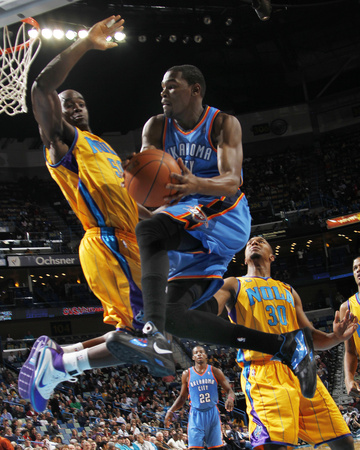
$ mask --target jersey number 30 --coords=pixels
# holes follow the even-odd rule
[[[270,318],[268,321],[269,325],[273,326],[278,324],[280,322],[281,325],[287,325],[286,308],[282,305],[275,307],[271,305],[266,306],[266,310],[269,314]]]

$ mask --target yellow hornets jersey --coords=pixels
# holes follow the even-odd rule
[[[360,297],[359,293],[356,293],[348,299],[347,303],[349,311],[355,315],[355,316],[360,317]],[[360,355],[360,329],[358,328],[353,335],[353,337],[356,349],[357,354]]]
[[[245,276],[237,278],[239,284],[236,303],[233,308],[229,313],[229,317],[232,322],[264,332],[279,334],[299,328],[296,315],[295,306],[295,302],[292,293],[292,288],[285,283],[269,278]],[[249,360],[266,361],[270,360],[272,356],[264,353],[248,350],[240,350],[237,357],[238,362],[251,361]]]
[[[105,141],[93,134],[75,128],[75,137],[71,147],[59,163],[53,165],[50,158],[48,149],[45,149],[46,164],[52,176],[58,184],[73,210],[81,222],[85,230],[95,227],[113,227],[133,234],[138,220],[137,205],[122,185],[123,181],[123,171],[121,160],[117,154]]]

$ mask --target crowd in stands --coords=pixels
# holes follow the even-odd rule
[[[139,366],[93,369],[81,375],[76,383],[62,383],[49,401],[48,409],[38,415],[29,403],[18,396],[16,366],[8,362],[0,368],[0,435],[8,439],[16,450],[20,450],[45,447],[50,450],[106,450],[110,449],[131,450],[183,450],[187,448],[187,434],[188,406],[174,413],[174,419],[170,429],[164,429],[164,418],[167,411],[179,394],[181,386],[181,369],[173,376],[161,379],[150,376],[146,368]],[[251,447],[248,437],[247,420],[239,380],[240,369],[236,363],[236,353],[234,349],[220,349],[212,350],[208,347],[209,363],[221,368],[231,383],[236,394],[235,410],[231,413],[226,412],[223,406],[223,393],[219,390],[223,438],[226,450],[237,450]],[[333,349],[316,355],[319,375],[327,387],[331,369],[331,361],[335,353]],[[355,436],[360,435],[355,429],[356,421],[352,414],[350,424]],[[360,398],[350,405],[351,411],[356,411],[360,403]],[[19,352],[18,358],[24,360],[27,355]],[[348,420],[347,409],[343,408],[344,418]],[[184,346],[191,346],[191,342],[184,342]]]
[[[40,414],[35,413],[29,402],[18,397],[16,373],[12,364],[6,368],[2,367],[0,393],[0,434],[10,440],[16,450],[41,447],[45,445],[50,449],[59,448],[66,450],[82,449],[88,450],[88,443],[93,450],[112,448],[138,450],[181,450],[187,448],[186,430],[188,417],[188,406],[175,413],[173,425],[170,430],[164,429],[164,420],[166,412],[179,394],[181,386],[181,370],[174,376],[161,379],[152,377],[143,366],[119,367],[91,370],[81,375],[76,383],[63,383],[50,400],[47,410]],[[243,417],[235,413],[230,415],[220,406],[224,427],[224,439],[228,450],[245,449],[247,430]],[[235,361],[235,352],[220,352],[209,355],[209,363],[221,367],[233,383],[238,383],[238,367]],[[18,357],[23,359],[27,356],[19,353]],[[220,391],[220,405],[224,403]],[[146,442],[153,444],[150,448]]]
[[[244,190],[249,201],[255,223],[268,222],[279,220],[279,213],[307,209],[309,210],[296,216],[296,220],[300,226],[308,226],[318,230],[324,227],[326,218],[346,214],[360,210],[360,196],[357,169],[360,163],[359,141],[360,131],[358,127],[348,132],[330,133],[324,136],[321,141],[311,146],[306,146],[296,151],[291,148],[269,155],[254,156],[245,158],[244,169]],[[263,169],[259,177],[259,167]]]

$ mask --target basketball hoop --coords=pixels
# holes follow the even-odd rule
[[[26,98],[27,79],[30,66],[40,50],[41,43],[40,36],[40,27],[35,19],[30,17],[23,19],[15,38],[12,40],[11,33],[6,25],[3,30],[3,41],[0,47],[0,113],[4,112],[11,116],[21,113],[27,113]],[[37,30],[37,35],[32,37],[28,38],[27,33],[29,29],[29,25]]]

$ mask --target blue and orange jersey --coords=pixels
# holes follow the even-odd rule
[[[219,172],[217,164],[217,150],[211,139],[211,134],[212,126],[216,117],[220,111],[213,107],[206,106],[201,118],[193,130],[183,131],[172,118],[166,118],[163,135],[163,150],[170,154],[175,159],[182,158],[185,165],[194,175],[201,177],[211,177],[218,176]]]
[[[265,278],[254,276],[237,277],[238,283],[237,302],[229,313],[229,317],[232,322],[238,324],[264,332],[275,334],[281,334],[285,332],[292,331],[299,328],[297,318],[294,299],[291,286],[280,281],[270,278]],[[237,358],[238,362],[251,361],[269,361],[273,356],[261,352],[239,349]]]
[[[137,205],[122,185],[124,181],[122,164],[119,156],[106,142],[94,134],[75,128],[75,138],[68,152],[58,163],[54,164],[50,159],[49,150],[45,148],[45,155],[46,163],[51,175],[56,181],[70,205],[82,224],[85,230],[95,227],[111,227],[125,231],[133,234],[138,220]]]
[[[360,317],[360,297],[359,293],[356,293],[347,300],[348,309],[357,317]],[[353,335],[353,337],[356,349],[356,351],[360,356],[360,326]]]
[[[206,370],[201,374],[196,371],[194,367],[188,369],[189,376],[188,379],[188,389],[191,408],[204,411],[208,410],[216,406],[218,402],[218,383],[214,375],[211,365],[207,365]]]

